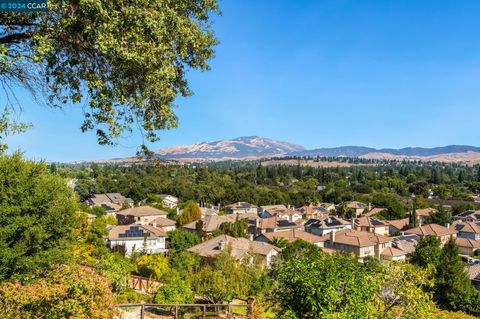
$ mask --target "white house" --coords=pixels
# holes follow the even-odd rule
[[[332,215],[321,219],[309,219],[304,225],[306,233],[307,232],[315,235],[322,236],[333,232],[337,232],[343,230],[352,229],[352,223],[348,221]]]
[[[176,208],[179,202],[179,199],[176,197],[172,195],[164,194],[160,194],[159,197],[160,199],[161,197],[163,206],[170,208]]]
[[[163,253],[167,252],[166,245],[166,240],[167,236],[164,230],[148,225],[123,225],[119,226],[114,226],[110,231],[107,237],[107,246],[111,249],[117,246],[125,246],[126,256],[130,256],[133,251],[141,251],[142,249],[146,249],[147,253],[151,254],[156,253]]]

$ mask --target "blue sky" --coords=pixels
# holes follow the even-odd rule
[[[214,27],[221,43],[216,48],[216,56],[211,62],[212,72],[188,72],[194,96],[178,100],[179,129],[160,133],[161,140],[150,147],[157,149],[175,145],[254,135],[297,143],[309,148],[357,145],[377,147],[440,146],[451,144],[466,144],[479,146],[480,94],[480,1],[377,0],[265,1],[226,0],[219,2],[223,15],[215,18]],[[35,104],[27,93],[18,91],[23,107],[20,119],[34,123],[34,127],[24,134],[8,138],[11,150],[21,149],[30,158],[57,161],[110,158],[133,155],[140,142],[137,134],[119,141],[120,145],[111,147],[97,145],[94,134],[80,132],[82,113],[78,106],[73,105],[61,110],[51,110]],[[6,98],[1,92],[0,101]]]

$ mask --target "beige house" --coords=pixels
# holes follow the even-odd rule
[[[332,232],[328,235],[324,236],[325,240],[324,247],[336,250],[345,253],[352,253],[361,261],[368,256],[372,256],[381,259],[381,255],[387,248],[391,247],[392,239],[388,237],[374,233],[354,230],[343,230],[345,231]]]
[[[358,217],[367,212],[370,211],[370,205],[368,205],[364,203],[356,201],[351,201],[346,204],[346,207],[349,209],[353,209],[355,213],[355,217]]]
[[[275,216],[294,222],[298,220],[302,219],[302,213],[299,211],[293,210],[289,208],[277,207],[273,207],[271,208],[266,209],[261,213],[261,217],[264,218],[275,217]]]
[[[389,232],[389,226],[384,222],[379,220],[372,217],[359,217],[361,218],[354,219],[353,225],[354,229],[361,231],[370,232],[385,236],[388,236]]]
[[[316,235],[321,236],[325,235],[330,233],[348,229],[352,229],[352,223],[339,217],[331,215],[333,216],[328,216],[321,219],[310,219],[304,224],[304,228],[306,232]]]
[[[430,224],[410,229],[405,231],[405,234],[414,234],[423,237],[428,235],[432,235],[437,237],[440,241],[443,246],[451,237],[456,238],[457,236],[457,231],[452,228],[448,228],[437,224]]]
[[[453,216],[453,219],[457,220],[470,221],[476,222],[480,222],[480,210],[470,210],[463,212],[455,216]]]
[[[161,229],[165,232],[167,233],[176,229],[176,222],[167,218],[163,217],[159,217],[150,222],[151,227],[152,226]]]
[[[322,248],[324,240],[322,237],[311,234],[304,231],[296,229],[291,230],[276,232],[270,232],[262,234],[256,237],[255,240],[258,241],[269,243],[276,238],[282,238],[289,242],[292,242],[296,240],[302,240],[316,245]]]
[[[233,223],[238,219],[248,219],[249,225],[254,224],[254,220],[258,218],[256,213],[250,213],[246,214],[242,214],[234,215],[236,214],[222,215],[208,215],[200,220],[192,222],[181,227],[190,232],[198,233],[199,235],[210,234],[214,231],[218,229],[222,223]],[[202,234],[200,234],[200,227],[201,231]]]
[[[409,218],[403,218],[405,219],[393,220],[387,221],[386,224],[388,225],[388,229],[389,235],[393,235],[398,234],[406,230],[409,224]]]
[[[139,224],[148,224],[152,222],[159,217],[163,218],[167,218],[168,213],[159,209],[153,207],[147,206],[141,206],[132,208],[122,210],[116,213],[117,221],[122,225],[126,225],[134,223]]]
[[[297,220],[293,222],[277,216],[273,217],[267,218],[255,218],[255,224],[253,232],[254,235],[258,235],[269,232],[287,231],[288,230],[296,229],[303,230],[303,220]]]
[[[261,263],[269,266],[275,257],[278,256],[281,251],[280,249],[268,243],[257,241],[251,241],[245,238],[236,238],[225,235],[221,235],[206,241],[190,248],[188,251],[198,254],[207,262],[213,259],[223,251],[228,248],[231,255],[237,260],[242,261],[252,261],[256,258],[260,258]]]
[[[459,247],[460,253],[462,255],[473,257],[475,255],[475,251],[479,250],[480,248],[480,240],[475,240],[468,238],[457,237],[455,241],[458,247]]]
[[[457,220],[455,221],[454,221],[451,227],[457,231],[458,232],[457,237],[466,238],[468,238],[474,240],[480,240],[480,222],[479,222]]]
[[[320,219],[326,217],[330,215],[330,211],[322,206],[316,206],[310,205],[308,206],[306,205],[296,209],[302,214],[302,216],[305,220],[312,219]]]
[[[258,213],[258,207],[247,202],[239,202],[231,204],[225,207],[227,213],[230,214],[237,214]]]
[[[424,225],[428,223],[431,215],[439,210],[435,209],[436,208],[426,208],[424,209],[418,209],[416,210],[417,218],[419,225]]]

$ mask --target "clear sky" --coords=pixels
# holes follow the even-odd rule
[[[194,95],[187,99],[179,99],[177,113],[180,120],[178,129],[161,133],[161,140],[151,147],[157,149],[175,145],[254,135],[297,143],[309,148],[357,145],[377,147],[440,146],[451,144],[480,145],[480,1],[434,0],[376,0],[266,1],[224,0],[219,3],[223,14],[215,18],[214,27],[220,41],[210,72],[189,72],[189,78]],[[61,110],[51,110],[35,104],[27,93],[18,92],[24,107],[20,118],[35,125],[29,132],[8,139],[11,150],[20,149],[30,158],[58,161],[112,158],[133,155],[139,142],[138,135],[121,140],[118,147],[98,146],[94,134],[81,134],[82,113],[77,105]],[[0,101],[6,98],[1,92]]]

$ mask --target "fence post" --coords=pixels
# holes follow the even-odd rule
[[[144,309],[145,311],[144,307],[145,307],[142,303],[140,315],[140,319],[144,319]]]
[[[178,319],[178,305],[175,305],[175,311],[174,318],[177,319]]]
[[[207,318],[206,317],[206,305],[203,305],[203,319]]]

